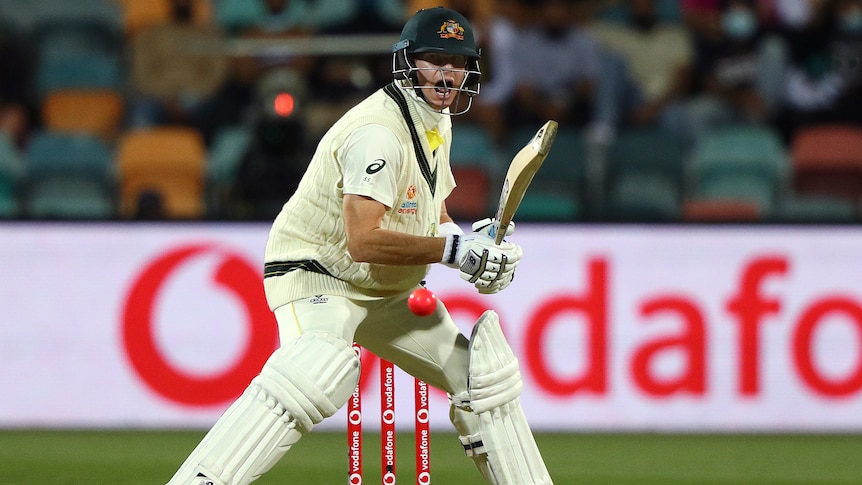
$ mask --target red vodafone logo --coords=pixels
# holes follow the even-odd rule
[[[167,399],[181,404],[193,406],[208,406],[222,404],[237,397],[259,371],[278,343],[277,324],[266,303],[260,271],[240,255],[213,244],[196,244],[178,247],[164,253],[147,265],[133,282],[122,310],[122,335],[123,345],[132,366],[144,383],[155,392]],[[247,311],[248,341],[236,359],[224,368],[203,376],[189,373],[170,361],[155,337],[155,314],[158,298],[170,276],[195,258],[216,255],[220,263],[212,275],[213,283],[237,295]]]

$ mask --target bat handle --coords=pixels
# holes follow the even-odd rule
[[[499,220],[495,220],[494,224],[493,222],[492,236],[494,239],[496,244],[498,245],[502,243],[505,236],[505,233],[508,226],[508,222],[506,226],[502,226]]]

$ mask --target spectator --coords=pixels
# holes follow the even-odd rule
[[[315,99],[326,103],[320,111],[324,114],[320,124],[322,130],[342,115],[344,111],[391,78],[391,58],[376,52],[369,52],[362,55],[355,54],[321,56],[317,58],[313,70],[310,74]],[[368,34],[373,35],[398,34],[406,17],[404,3],[400,0],[315,0],[310,14],[319,33],[326,35]]]
[[[134,93],[131,104],[130,125],[141,126],[156,124],[187,124],[200,128],[207,134],[213,130],[209,126],[211,119],[207,113],[207,102],[221,90],[226,82],[229,71],[228,58],[223,54],[222,35],[214,25],[201,23],[194,20],[191,0],[172,0],[173,15],[169,22],[152,26],[136,34],[131,40],[131,85]]]
[[[683,25],[660,22],[654,0],[633,0],[627,3],[629,21],[624,24],[616,22],[596,22],[591,29],[603,48],[601,78],[597,91],[595,137],[609,139],[620,126],[657,127],[676,131],[680,130],[681,106],[691,87],[691,72],[693,60],[693,48],[690,34]]]
[[[508,61],[507,57],[518,40],[518,32],[527,25],[525,3],[520,0],[490,0],[483,2],[476,2],[475,13],[472,18],[478,18],[475,23],[477,40],[483,53],[481,95],[475,99],[473,109],[464,115],[464,121],[477,123],[486,127],[493,134],[495,139],[500,140],[504,133],[505,120],[499,114],[514,84],[514,63]]]
[[[368,33],[398,33],[406,17],[404,2],[400,0],[312,0],[311,13],[316,28],[320,31],[326,33],[345,34]]]
[[[703,42],[718,42],[722,37],[720,0],[680,0],[680,7],[685,25],[692,33],[698,43]]]
[[[255,86],[255,98],[252,105],[251,120],[252,141],[242,158],[232,192],[228,210],[230,217],[238,219],[266,220],[275,216],[283,204],[294,192],[306,168],[306,161],[312,154],[312,146],[308,143],[305,113],[298,111],[303,109],[306,87],[303,78],[293,70],[272,70],[261,78]],[[290,96],[289,101],[279,101],[282,96]]]
[[[497,5],[500,3],[507,3],[507,0],[407,0],[407,13],[412,14],[421,9],[442,6],[464,13],[470,19],[474,29],[474,35],[478,43],[482,44],[490,33],[490,25],[491,19],[505,6]]]
[[[293,194],[306,166],[297,163],[298,160],[305,160],[308,155],[304,138],[304,126],[297,118],[268,117],[257,120],[254,125],[252,143],[242,159],[234,189],[230,210],[230,217],[243,220],[268,220],[279,211],[285,200]]]
[[[822,0],[808,0],[804,1],[796,0],[771,0],[771,6],[772,22],[775,29],[779,31],[786,32],[796,31],[804,29],[811,23],[815,12],[822,3]]]
[[[537,126],[552,118],[567,126],[584,126],[591,118],[599,66],[598,43],[582,26],[583,20],[578,14],[583,13],[581,5],[564,0],[522,0],[524,11],[532,11],[527,24],[514,32],[510,49],[502,55],[491,58],[491,71],[500,73],[511,72],[511,79],[501,79],[506,85],[496,85],[501,102],[499,108],[503,115],[497,117],[506,121],[495,134],[497,140],[502,140],[508,127],[520,125]]]
[[[32,85],[32,65],[29,60],[26,47],[20,39],[11,32],[0,18],[0,132],[8,136],[20,150],[25,146],[32,126],[32,120],[36,119],[31,98],[30,86]]]
[[[167,220],[168,218],[165,212],[164,202],[162,194],[156,190],[146,190],[139,195],[136,208],[133,219],[140,221],[154,221]]]
[[[715,125],[734,122],[771,122],[781,99],[786,61],[786,47],[776,36],[769,35],[763,30],[753,0],[722,0],[718,18],[720,31],[701,31],[695,35],[699,40],[694,62],[695,98],[686,103],[685,114],[685,125],[694,139],[698,134]]]
[[[307,39],[316,32],[310,13],[309,0],[243,0],[260,2],[264,8],[263,15],[254,22],[232,31],[232,38],[241,40],[260,41],[261,44],[244,51],[235,52],[231,60],[229,76],[222,88],[207,104],[202,112],[209,124],[205,133],[209,142],[217,127],[248,122],[249,109],[255,102],[257,94],[257,85],[268,73],[288,69],[307,76],[315,66],[315,59],[313,55],[299,55],[292,53],[279,41],[284,40]]]
[[[786,139],[790,140],[797,129],[802,126],[827,122],[862,123],[862,40],[862,0],[829,0],[813,13],[811,20],[804,28],[798,29],[787,36],[790,48],[790,64],[786,78],[786,98],[779,124]]]
[[[248,0],[263,2],[265,9],[264,15],[255,23],[236,33],[238,37],[256,40],[306,39],[317,32],[312,17],[312,10],[307,0]],[[290,67],[301,72],[307,72],[313,67],[314,61],[313,56],[292,54],[277,43],[271,43],[260,50],[238,57],[238,68],[243,79],[253,82],[271,69]]]

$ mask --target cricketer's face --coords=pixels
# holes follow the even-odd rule
[[[415,62],[418,73],[418,86],[427,103],[436,110],[440,111],[451,106],[457,98],[466,76],[467,57],[463,56],[433,53],[422,53],[416,55]]]

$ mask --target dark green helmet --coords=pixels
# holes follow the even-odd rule
[[[432,52],[464,56],[477,59],[481,56],[474,38],[473,29],[468,20],[461,14],[453,10],[441,7],[420,10],[405,23],[398,43],[393,46],[393,53],[404,48],[408,54]]]
[[[399,41],[393,45],[393,62],[392,71],[396,80],[408,81],[414,85],[417,84],[416,74],[418,70],[414,61],[414,55],[422,53],[435,53],[462,56],[466,57],[467,61],[463,84],[451,88],[465,95],[469,101],[466,108],[450,114],[460,114],[467,111],[472,103],[472,97],[478,94],[481,73],[479,65],[480,51],[475,41],[472,25],[463,15],[453,10],[442,7],[421,9],[404,24]]]

